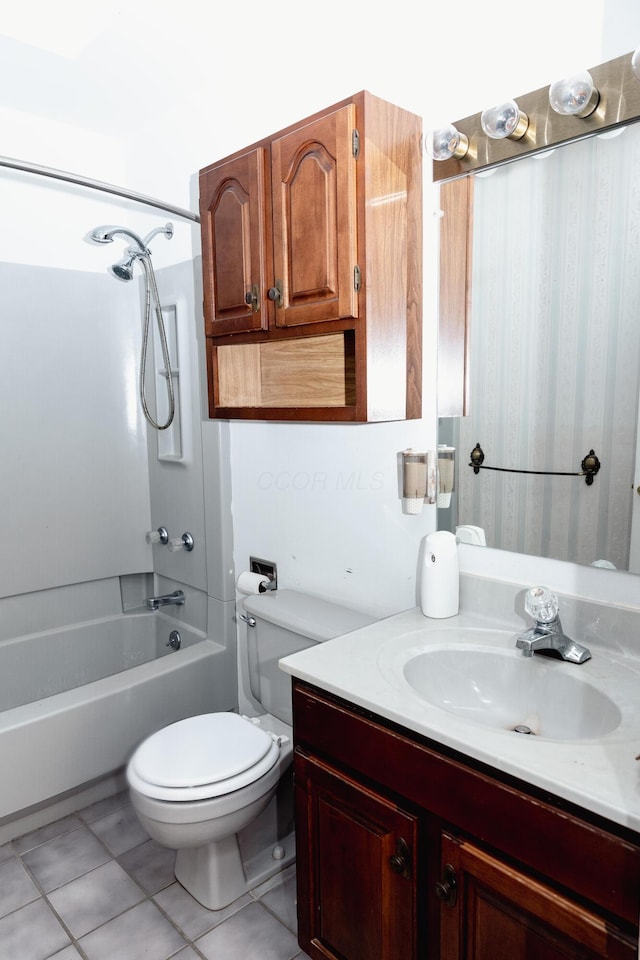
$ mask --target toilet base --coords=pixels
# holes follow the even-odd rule
[[[218,910],[233,902],[247,890],[247,883],[244,873],[236,836],[232,836],[198,847],[178,849],[174,871],[176,878],[197,901],[210,910]]]
[[[264,851],[262,855],[243,865],[236,835],[199,847],[177,850],[174,872],[176,878],[192,897],[207,909],[214,910],[222,909],[256,886],[287,867],[295,861],[295,832],[278,841],[276,847]],[[273,857],[274,848],[282,856]]]
[[[193,846],[178,848],[174,871],[177,880],[197,901],[210,910],[222,909],[244,894],[284,869],[295,861],[294,801],[292,769],[290,765],[278,782],[276,789],[266,805],[250,822],[236,833]]]

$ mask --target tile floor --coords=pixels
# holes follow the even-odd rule
[[[126,791],[0,846],[0,960],[144,960],[306,960],[296,941],[295,866],[255,889],[224,910],[212,912],[202,907],[176,882],[173,873],[174,853],[154,843],[139,826]]]

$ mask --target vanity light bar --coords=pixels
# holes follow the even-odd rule
[[[452,179],[575,140],[603,131],[615,129],[640,117],[640,82],[634,71],[634,66],[640,59],[630,53],[589,69],[595,92],[589,105],[591,112],[560,115],[552,106],[549,98],[550,86],[545,87],[517,98],[518,110],[529,119],[526,131],[517,140],[508,135],[498,140],[486,135],[482,123],[483,112],[455,122],[451,127],[468,146],[463,156],[454,155],[447,159],[433,162],[433,180],[437,182]],[[640,63],[636,68],[640,74]],[[598,104],[592,109],[594,100]]]

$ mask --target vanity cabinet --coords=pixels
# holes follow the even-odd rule
[[[299,943],[312,960],[546,960],[636,959],[640,892],[640,840],[637,835],[487,768],[300,681],[293,680]]]
[[[421,120],[417,117],[364,91],[200,171],[200,204],[210,417],[360,421],[414,418],[421,416],[422,207]]]
[[[300,889],[304,889],[304,901],[314,905],[309,917],[312,927],[310,938],[318,950],[317,956],[343,958],[350,960],[412,960],[416,955],[415,937],[417,902],[415,871],[417,856],[418,817],[386,797],[316,759],[299,753],[296,763],[296,781],[299,786],[298,823],[306,824],[301,832],[314,865],[313,873],[303,872],[300,877]]]

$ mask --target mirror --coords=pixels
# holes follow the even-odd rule
[[[640,472],[636,464],[640,361],[640,124],[630,124],[479,172],[472,177],[466,232],[469,252],[466,347],[466,416],[440,418],[438,441],[457,448],[456,489],[448,509],[438,511],[438,527],[453,530],[460,524],[483,528],[487,545],[517,552],[640,572]],[[602,466],[589,485],[581,474],[583,460],[593,449]],[[468,464],[476,442],[481,445],[485,458],[478,473]]]

